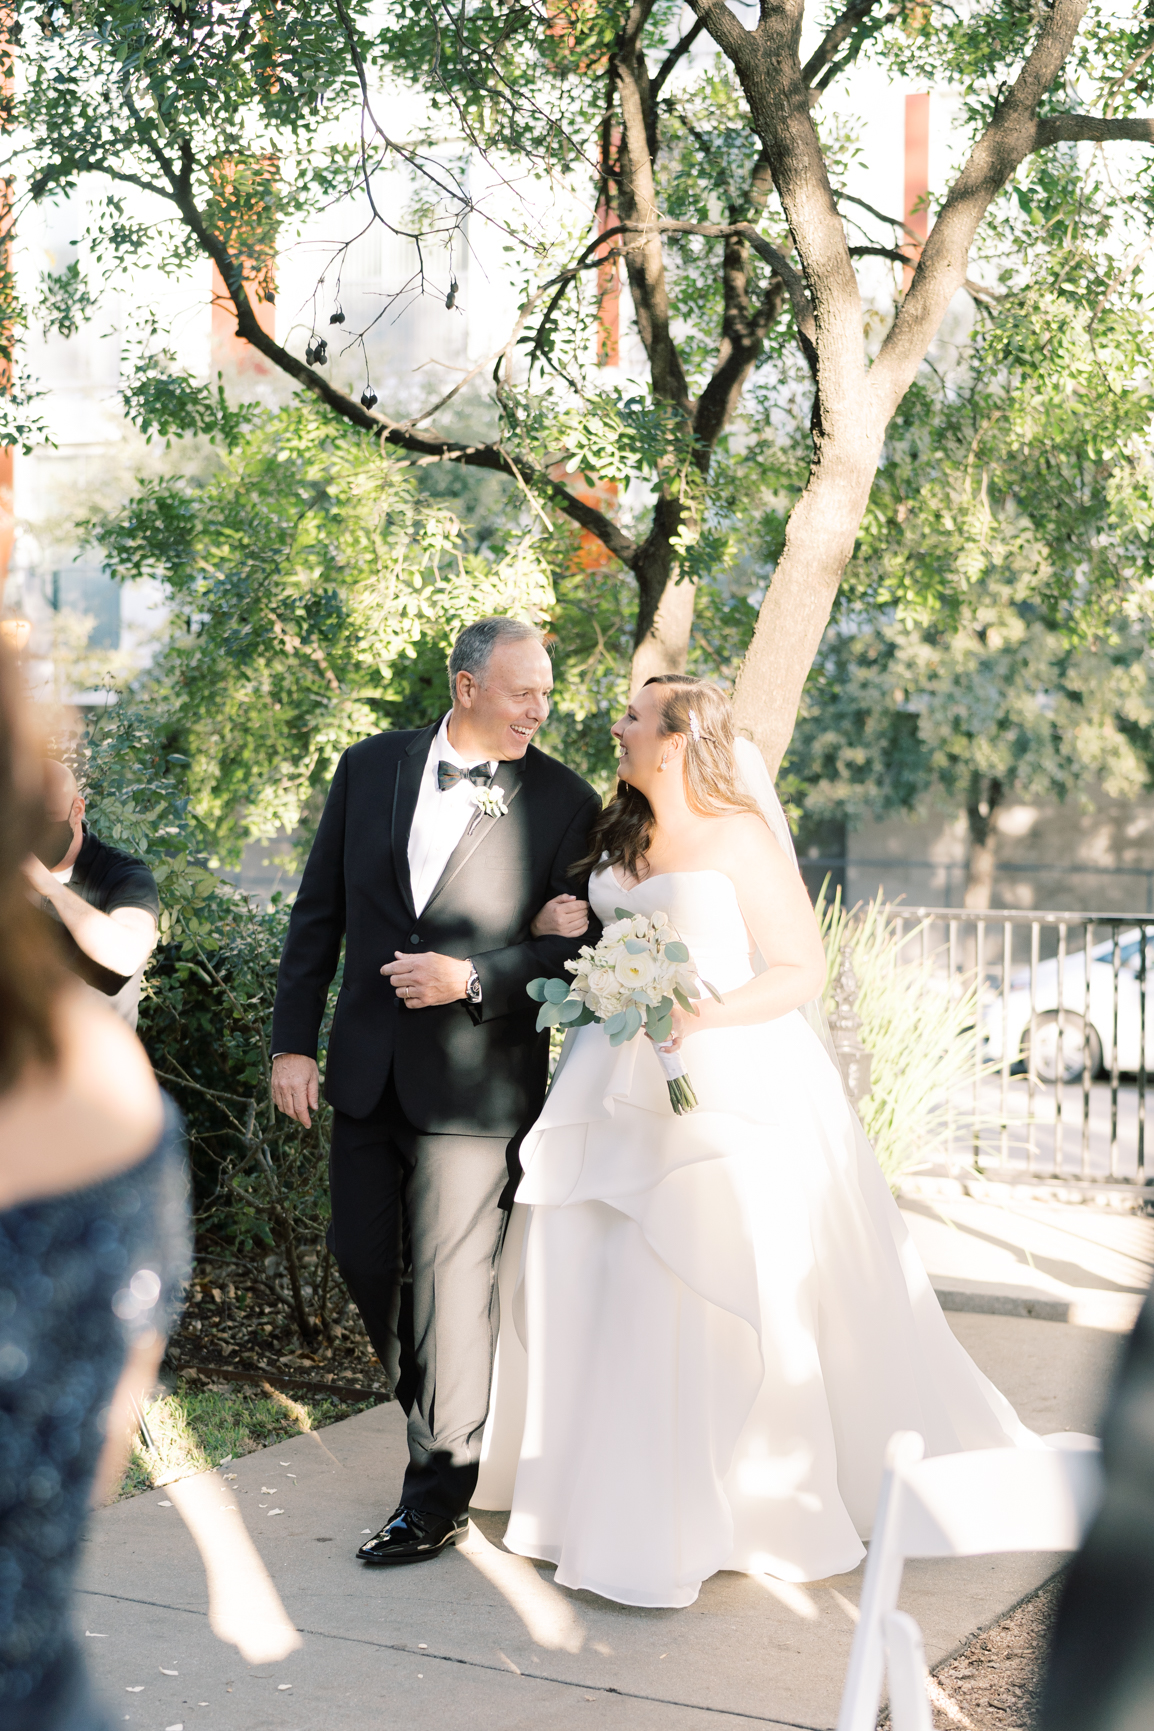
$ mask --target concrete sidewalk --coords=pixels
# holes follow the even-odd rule
[[[908,1182],[900,1199],[901,1209],[938,1296],[947,1311],[972,1311],[1036,1317],[1128,1333],[1154,1274],[1154,1218],[1101,1204],[1028,1199],[1008,1184],[914,1179]]]
[[[562,1731],[592,1725],[618,1731],[702,1731],[711,1726],[832,1727],[851,1641],[861,1572],[802,1588],[727,1573],[708,1581],[696,1606],[680,1611],[628,1609],[554,1586],[551,1570],[502,1551],[503,1516],[478,1515],[466,1545],[432,1564],[396,1571],[367,1571],[352,1555],[364,1529],[375,1530],[392,1506],[405,1459],[402,1413],[392,1404],[235,1462],[220,1498],[237,1506],[305,1644],[280,1664],[249,1666],[208,1628],[204,1571],[191,1539],[162,1489],[105,1509],[94,1516],[78,1603],[85,1646],[118,1724],[146,1730],[337,1731],[399,1725],[425,1731]],[[1117,1333],[1013,1316],[956,1313],[949,1318],[961,1341],[1037,1430],[1093,1429],[1122,1338]],[[909,1565],[902,1601],[922,1625],[932,1665],[1047,1579],[1059,1558],[1024,1556]]]

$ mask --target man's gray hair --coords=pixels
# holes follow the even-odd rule
[[[451,696],[455,702],[457,693],[457,674],[467,671],[479,680],[483,674],[493,651],[499,644],[524,641],[543,643],[543,634],[538,628],[519,620],[501,616],[488,616],[464,628],[454,643],[449,662],[449,677]]]

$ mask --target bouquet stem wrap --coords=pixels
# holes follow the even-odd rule
[[[666,1078],[670,1101],[674,1112],[679,1115],[692,1111],[697,1106],[698,1102],[688,1075],[688,1069],[679,1050],[667,1050],[661,1046],[654,1047]]]

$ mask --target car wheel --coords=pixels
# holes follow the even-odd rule
[[[1062,1054],[1062,1077],[1065,1082],[1081,1080],[1087,1063],[1091,1079],[1102,1069],[1103,1054],[1101,1038],[1091,1023],[1085,1036],[1083,1017],[1066,1010],[1063,1019]],[[1058,1078],[1058,1012],[1048,1012],[1036,1016],[1036,1075],[1042,1081],[1053,1084]],[[1022,1040],[1022,1058],[1028,1065],[1030,1058],[1030,1034],[1028,1026]]]

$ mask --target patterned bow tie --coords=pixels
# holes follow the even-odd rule
[[[445,760],[439,760],[437,770],[438,791],[445,791],[460,781],[467,780],[478,786],[486,786],[490,784],[493,773],[487,763],[478,764],[468,769],[462,768]]]

